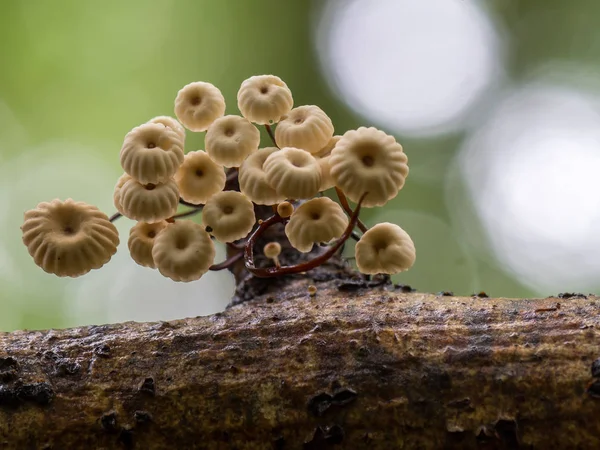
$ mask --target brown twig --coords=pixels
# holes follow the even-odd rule
[[[348,215],[351,216],[353,215],[353,211],[350,206],[347,198],[343,192],[335,185],[335,190],[341,205]],[[364,233],[369,229],[358,219],[357,224],[358,228]]]
[[[254,266],[253,253],[253,247],[256,240],[266,229],[275,224],[286,221],[278,215],[274,215],[262,222],[249,238],[244,249],[245,268],[257,277],[262,278],[276,277],[281,275],[292,274],[309,271],[324,263],[335,254],[348,238],[351,236],[358,219],[362,202],[367,193],[364,193],[361,197],[346,229],[342,235],[327,251],[307,262],[291,266],[287,266],[264,268],[258,268]]]
[[[238,253],[233,255],[228,258],[224,261],[220,263],[211,265],[209,269],[211,271],[218,271],[222,270],[227,269],[230,267],[244,256],[244,252],[240,252]]]
[[[122,217],[122,214],[119,212],[117,212],[110,216],[109,221],[112,222],[116,221],[118,218]]]

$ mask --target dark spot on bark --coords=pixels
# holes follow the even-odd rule
[[[400,292],[407,293],[416,292],[416,289],[413,289],[410,285],[398,284],[394,284],[394,289],[397,290],[402,291]]]
[[[481,291],[478,293],[474,294],[474,296],[481,298],[489,298],[489,296],[486,292],[482,291]]]
[[[279,436],[273,440],[273,449],[276,450],[283,450],[285,447],[285,440],[283,436]]]
[[[88,330],[89,334],[99,334],[104,333],[111,328],[110,327],[109,325],[93,325],[95,326],[90,326],[86,329]]]
[[[233,365],[231,365],[230,368],[229,367],[231,373],[235,375],[236,374],[240,373],[240,369]]]
[[[424,372],[422,376],[422,381],[424,386],[429,390],[434,392],[445,389],[450,389],[452,385],[451,378],[449,374],[445,371],[438,368],[430,368],[428,369],[424,369]]]
[[[2,399],[7,400],[7,404],[13,403],[13,405],[25,402],[30,402],[40,406],[45,406],[51,403],[54,397],[54,393],[50,385],[45,382],[19,385],[11,389],[0,387],[0,405],[4,403]]]
[[[349,388],[344,388],[334,392],[332,403],[337,406],[344,406],[354,401],[357,397],[357,393],[353,390]]]
[[[600,380],[596,380],[590,384],[587,388],[587,394],[594,398],[600,399]]]
[[[81,367],[77,362],[71,362],[67,360],[61,360],[56,364],[55,373],[58,376],[65,376],[76,375],[80,371]]]
[[[362,289],[366,289],[367,287],[367,282],[363,281],[346,281],[348,282],[344,282],[337,285],[337,289],[342,292],[353,292]]]
[[[495,436],[491,433],[490,433],[487,427],[481,427],[476,434],[476,441],[478,448],[485,448],[495,442]],[[487,447],[488,448],[496,448],[495,446],[493,447]]]
[[[592,364],[591,369],[592,377],[599,378],[600,378],[600,358],[597,358]]]
[[[151,377],[147,377],[140,383],[139,390],[142,393],[148,394],[154,396],[155,394],[155,383],[153,378]]]
[[[576,298],[580,298],[584,299],[588,297],[587,296],[581,293],[570,293],[566,292],[564,293],[560,293],[558,294],[558,298],[565,299]]]
[[[117,422],[117,417],[116,412],[112,411],[104,414],[100,419],[100,423],[102,427],[106,432],[111,433],[115,433],[118,431]]]
[[[436,294],[439,296],[454,296],[454,293],[451,291],[441,291]]]
[[[331,384],[331,389],[332,391],[336,391],[342,388],[342,387],[341,383],[337,380],[333,380]]]
[[[152,421],[152,417],[150,413],[146,411],[138,410],[137,409],[134,413],[134,419],[137,424],[141,425],[146,424]]]
[[[20,370],[19,365],[16,359],[12,357],[0,357],[0,381],[6,382],[16,378],[17,374]]]
[[[358,355],[362,357],[365,357],[369,355],[370,354],[370,350],[365,346],[361,346],[358,350]]]
[[[269,297],[266,298],[266,303],[268,303],[269,304],[274,302],[274,298],[269,296]]]
[[[134,435],[133,430],[126,428],[122,428],[119,434],[118,441],[123,447],[127,449],[131,449],[134,448]]]
[[[333,425],[326,430],[326,435],[325,439],[328,444],[336,445],[342,443],[344,436],[344,432],[343,428],[339,425]]]
[[[503,444],[503,447],[509,449],[519,449],[520,447],[518,436],[518,428],[516,420],[505,419],[501,419],[496,422],[495,426],[495,430],[496,434]]]
[[[94,350],[94,352],[97,356],[106,358],[110,357],[110,353],[111,351],[110,346],[106,344],[104,344],[97,346]]]
[[[311,398],[308,403],[308,409],[313,415],[318,417],[322,416],[327,409],[332,405],[333,397],[329,394],[325,392],[318,394]]]
[[[60,359],[63,355],[61,355],[58,353],[52,350],[48,350],[43,353],[43,358],[47,360],[54,361],[56,361]]]
[[[461,449],[472,448],[471,444],[473,438],[473,434],[461,429],[455,430],[448,430],[446,436],[445,449]]]
[[[462,398],[464,399],[455,400],[448,402],[447,405],[450,408],[452,408],[460,410],[470,410],[470,411],[474,410],[474,409],[471,404],[470,398]]]

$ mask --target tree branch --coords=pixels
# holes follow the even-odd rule
[[[329,448],[337,443],[349,449],[501,448],[600,448],[600,378],[600,362],[592,365],[598,356],[598,298],[518,300],[450,297],[411,293],[359,279],[315,283],[309,276],[288,278],[286,288],[208,317],[156,323],[133,323],[44,331],[25,331],[0,334],[0,448],[79,449],[102,448],[176,449],[209,448],[264,449]],[[306,287],[317,284],[318,294],[311,298]]]

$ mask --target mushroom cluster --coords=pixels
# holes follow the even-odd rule
[[[255,275],[267,277],[310,270],[331,257],[350,236],[358,240],[355,251],[357,268],[365,274],[394,274],[409,269],[415,262],[415,248],[410,236],[396,224],[378,224],[369,229],[359,220],[360,209],[385,205],[402,189],[409,172],[406,153],[394,137],[372,127],[362,127],[336,135],[332,121],[322,109],[315,105],[294,106],[292,93],[284,81],[273,75],[252,76],[242,83],[237,95],[237,105],[241,115],[226,114],[225,99],[217,87],[207,82],[193,82],[179,90],[174,103],[175,117],[157,116],[126,133],[120,152],[120,161],[123,171],[115,186],[113,200],[117,213],[110,218],[93,206],[72,200],[44,202],[26,213],[22,227],[23,240],[36,264],[47,272],[60,276],[78,277],[107,263],[115,252],[120,239],[112,222],[121,215],[137,222],[130,230],[128,246],[132,259],[139,265],[154,269],[174,281],[195,281],[209,270],[222,270],[244,257],[246,268]],[[273,262],[272,267],[258,268],[254,265],[253,252],[257,237],[276,222],[283,224],[289,245],[300,252],[309,253],[315,244],[330,247],[309,262],[291,266],[280,265],[281,243],[273,241],[263,247],[263,254]],[[186,130],[205,133],[205,149],[185,150]],[[215,250],[214,239],[238,251],[224,263],[214,264]],[[257,222],[255,205],[273,206],[274,216]],[[259,126],[264,126],[272,142],[262,147]],[[322,194],[334,188],[340,203]],[[202,223],[184,219],[202,211]],[[228,182],[237,178],[239,190],[230,190]],[[180,204],[192,209],[177,213]],[[358,204],[353,210],[348,199]]]

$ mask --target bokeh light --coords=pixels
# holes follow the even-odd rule
[[[593,93],[546,81],[538,81],[525,84],[509,93],[492,113],[489,119],[465,144],[459,157],[460,168],[488,237],[492,249],[498,259],[517,279],[541,293],[598,288],[600,237],[596,225],[600,219],[600,197],[596,189],[597,175],[600,171],[600,98]]]
[[[319,14],[315,46],[331,87],[352,109],[370,121],[408,135],[430,135],[454,130],[462,126],[479,101],[502,76],[502,42],[488,14],[473,0],[450,1],[446,0],[329,0]]]

